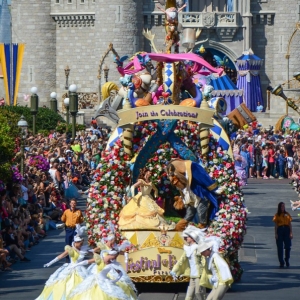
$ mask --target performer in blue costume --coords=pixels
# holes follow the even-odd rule
[[[208,219],[212,220],[218,210],[218,203],[215,194],[221,194],[223,189],[218,187],[217,183],[211,179],[203,167],[196,163],[189,160],[183,160],[177,159],[170,162],[167,167],[167,173],[172,185],[176,186],[181,193],[181,197],[177,197],[175,207],[186,207],[186,214],[184,218],[177,223],[175,230],[181,231],[184,230],[188,223],[193,220],[194,217],[197,213],[199,220],[199,227],[204,228],[207,224],[207,211],[210,204],[212,207],[211,213]],[[183,204],[181,206],[177,203]]]

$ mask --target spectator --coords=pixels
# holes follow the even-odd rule
[[[288,178],[291,178],[293,169],[293,165],[294,147],[291,142],[290,138],[289,137],[286,141],[285,149],[286,151],[287,160]]]
[[[71,246],[75,235],[76,224],[81,224],[83,221],[83,217],[82,212],[78,209],[76,208],[77,202],[75,199],[71,199],[70,204],[70,209],[67,209],[63,214],[61,218],[61,221],[66,224],[65,225],[66,236],[65,240],[66,244]]]
[[[261,102],[257,102],[256,112],[260,113],[263,112],[264,107],[262,107],[264,106],[259,103]]]

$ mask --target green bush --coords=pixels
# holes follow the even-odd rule
[[[38,133],[42,134],[44,137],[48,137],[50,133],[50,131],[48,130],[42,129],[37,131],[39,132]]]
[[[36,119],[36,131],[38,132],[41,130],[51,130],[55,129],[58,123],[60,122],[64,123],[65,121],[59,114],[54,112],[48,108],[42,108],[40,107],[37,114]],[[28,123],[28,130],[32,130],[33,123],[33,119],[29,107],[19,106],[5,106],[0,109],[0,114],[1,112],[6,113],[13,113],[17,115],[17,120],[15,120],[16,125],[18,121],[23,114],[25,118]]]
[[[17,133],[18,135],[18,127],[16,131],[14,123],[9,124],[9,121],[6,115],[0,113],[0,179],[4,182],[6,182],[11,176],[11,170],[12,160],[15,154],[14,152],[15,148],[15,138],[14,134]]]

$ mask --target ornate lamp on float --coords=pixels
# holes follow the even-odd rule
[[[54,92],[53,91],[50,95],[50,106],[51,110],[57,113],[57,94]]]
[[[183,30],[182,35],[182,43],[181,43],[183,47],[189,49],[193,49],[195,45],[196,39],[196,33],[194,29],[190,28],[187,28]]]
[[[36,116],[38,112],[39,98],[37,94],[38,89],[36,87],[32,87],[30,91],[31,91],[32,95],[31,94],[30,107],[31,113],[33,117],[33,135],[37,134],[36,133]]]
[[[107,83],[108,81],[108,77],[109,69],[107,65],[105,65],[103,69],[105,80]]]
[[[69,109],[72,116],[72,139],[75,139],[76,131],[76,116],[78,112],[78,100],[77,87],[75,84],[71,84],[69,88],[69,100],[70,98],[69,105]]]
[[[21,161],[20,170],[22,177],[24,174],[24,142],[27,135],[28,124],[23,115],[22,115],[20,119],[17,124],[18,126],[21,130]]]
[[[282,85],[279,85],[274,88],[273,89],[270,85],[268,88],[268,90],[270,90],[272,94],[278,96],[282,98],[286,101],[287,105],[286,111],[286,115],[288,115],[288,106],[290,107],[300,114],[300,112],[299,108],[291,98],[289,98],[284,94]],[[295,79],[300,78],[300,73],[295,73],[297,74],[294,74]]]

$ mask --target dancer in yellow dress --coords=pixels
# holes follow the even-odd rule
[[[138,299],[135,292],[135,288],[131,280],[121,266],[121,265],[114,261],[118,255],[118,252],[114,250],[103,250],[100,256],[95,253],[93,259],[76,264],[78,266],[96,262],[97,273],[92,273],[80,284],[75,288],[67,299],[70,300],[91,300],[95,299],[108,300],[134,300]]]
[[[164,228],[169,230],[174,229],[175,225],[174,224],[170,224],[163,218],[164,210],[156,204],[151,195],[151,191],[154,190],[155,196],[156,198],[158,195],[158,191],[154,185],[149,181],[152,172],[145,168],[140,170],[139,180],[131,187],[131,191],[132,197],[128,204],[124,206],[120,213],[119,218],[119,228],[122,230],[133,230],[137,229],[158,230]],[[141,190],[137,195],[134,195],[134,191],[137,187]]]
[[[83,250],[83,240],[80,236],[75,236],[74,241],[72,247],[67,245],[64,252],[48,263],[43,266],[48,267],[65,257],[69,256],[71,260],[71,263],[67,263],[62,266],[53,273],[49,278],[46,283],[42,293],[40,295],[36,300],[59,300],[66,299],[67,297],[74,287],[81,283],[87,276],[87,272],[85,268],[81,265],[77,266],[76,263],[83,261],[84,257],[88,252]]]

